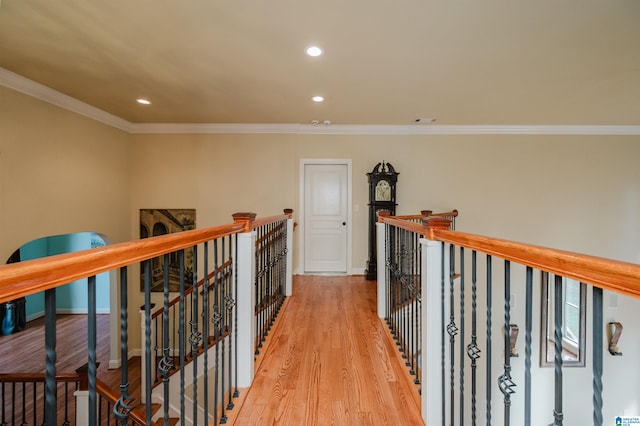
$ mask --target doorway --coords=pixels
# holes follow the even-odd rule
[[[300,207],[302,220],[300,234],[300,243],[301,265],[299,269],[303,274],[350,274],[351,268],[351,219],[352,192],[351,187],[351,159],[303,159],[300,163],[300,184],[301,198]]]

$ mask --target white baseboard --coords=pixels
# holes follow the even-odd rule
[[[365,268],[352,268],[351,275],[364,275],[365,273]]]

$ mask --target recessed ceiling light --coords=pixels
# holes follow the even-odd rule
[[[313,96],[312,99],[312,101],[319,103],[324,101],[324,97],[320,96]]]
[[[316,46],[310,46],[306,48],[305,47],[305,51],[308,56],[316,57],[322,55],[323,52],[322,49]]]
[[[135,100],[139,103],[144,105],[148,105],[152,103],[148,100],[143,98],[138,98],[140,99]]]

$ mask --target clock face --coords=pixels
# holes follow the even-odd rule
[[[375,190],[375,201],[391,201],[391,187],[388,181],[384,180],[380,180],[376,185]]]

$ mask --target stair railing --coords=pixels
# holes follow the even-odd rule
[[[380,214],[377,238],[401,240],[395,227],[420,236],[421,326],[421,351],[429,356],[421,357],[423,417],[427,425],[472,424],[490,424],[496,416],[503,425],[517,424],[526,426],[542,424],[564,425],[565,416],[568,424],[586,424],[583,413],[564,413],[563,406],[567,397],[563,389],[563,352],[562,344],[563,316],[556,303],[553,330],[554,334],[553,393],[536,394],[535,401],[532,392],[534,379],[543,380],[544,370],[532,365],[532,337],[534,333],[533,302],[533,284],[547,274],[554,274],[553,290],[558,301],[562,298],[563,277],[588,285],[592,296],[592,351],[591,366],[592,396],[581,403],[585,408],[591,400],[591,416],[594,426],[603,425],[603,356],[610,349],[604,341],[603,290],[640,299],[640,265],[449,230],[450,220],[440,216],[427,216],[421,224]],[[524,318],[524,368],[515,369],[512,359],[517,353],[513,319],[516,315]],[[402,298],[387,285],[379,289],[379,315],[384,318],[391,313],[389,298]],[[521,285],[524,295],[524,315],[512,307],[512,292]],[[392,282],[390,272],[383,272],[378,278],[384,282]],[[384,243],[378,245],[379,265],[385,254]],[[536,386],[548,389],[547,383],[538,382]],[[498,394],[502,398],[499,404],[495,399]],[[547,412],[539,407],[551,407]],[[519,408],[512,412],[512,405]]]
[[[418,215],[392,216],[394,218],[416,229],[409,229],[382,223],[384,218],[390,218],[389,211],[378,211],[379,220],[378,233],[379,255],[385,260],[380,264],[385,266],[379,269],[378,292],[385,295],[378,298],[378,315],[385,320],[409,371],[416,385],[421,385],[421,372],[422,342],[421,338],[422,322],[422,311],[421,249],[420,240],[423,234],[422,220],[429,217],[442,218],[455,218],[458,214],[457,210],[435,214],[430,210],[424,210]],[[417,392],[422,392],[419,386]]]
[[[119,422],[128,422],[132,411],[139,405],[129,394],[128,361],[128,283],[130,266],[141,264],[144,295],[142,339],[144,343],[144,388],[143,399],[145,424],[152,424],[152,375],[156,365],[163,382],[163,391],[155,397],[163,397],[164,419],[177,415],[182,423],[198,424],[212,420],[214,424],[225,422],[225,410],[232,406],[231,397],[242,387],[250,386],[253,377],[255,301],[253,297],[255,249],[254,215],[234,215],[234,223],[200,230],[192,230],[7,265],[0,267],[1,303],[45,291],[45,345],[44,416],[46,424],[56,424],[58,394],[56,388],[56,288],[76,280],[88,278],[87,385],[87,418],[90,424],[95,424],[98,414],[96,346],[96,275],[113,270],[119,270],[120,300],[121,381],[120,396],[112,411]],[[163,261],[163,318],[160,360],[156,363],[152,345],[151,262],[159,256]],[[169,310],[169,265],[179,264],[177,275],[179,297],[177,361],[180,373],[177,392],[170,392],[169,379],[174,368],[174,340],[170,339]],[[203,349],[203,336],[213,336],[214,346],[213,361],[214,377],[209,379],[208,351]],[[204,276],[204,287],[213,291],[193,291],[191,305],[187,311],[185,294],[189,284],[196,288],[199,278]],[[199,361],[191,363],[193,371],[187,385],[185,367],[187,354]],[[186,268],[185,253],[189,249],[193,254],[193,269]],[[292,211],[288,209],[285,214],[289,229],[293,228]],[[200,393],[198,380],[204,373],[205,385]],[[192,410],[186,411],[185,395],[192,401]],[[291,274],[290,259],[287,258],[286,274]],[[213,416],[208,408],[209,400],[213,406]],[[179,394],[179,402],[172,398],[175,394]],[[248,246],[240,241],[253,241]],[[204,410],[198,405],[204,400]],[[221,267],[226,272],[217,274]]]

